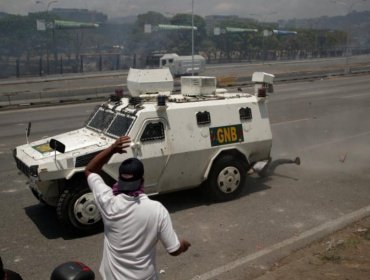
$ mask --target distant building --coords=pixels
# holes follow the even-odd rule
[[[0,18],[2,18],[7,16],[10,15],[4,12],[0,12]]]
[[[109,18],[108,21],[108,23],[113,24],[131,24],[135,23],[137,19],[137,15],[129,15],[131,16],[121,17]]]
[[[205,21],[218,21],[233,20],[238,19],[240,18],[236,15],[207,15],[209,16],[205,16]]]
[[[51,12],[59,16],[61,20],[79,21],[83,22],[100,23],[106,23],[108,16],[100,12],[94,11],[90,11],[87,9],[76,9],[56,8],[52,8]]]

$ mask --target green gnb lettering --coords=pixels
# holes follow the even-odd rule
[[[216,127],[210,128],[210,136],[211,146],[216,146],[235,143],[242,142],[244,142],[244,138],[243,133],[242,126],[243,125],[239,124],[238,125],[224,126],[220,127]]]

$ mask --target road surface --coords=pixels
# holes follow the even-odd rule
[[[155,197],[163,203],[170,211],[174,226],[179,236],[189,239],[193,245],[189,251],[176,258],[167,255],[162,247],[158,245],[158,256],[157,261],[162,280],[171,279],[185,280],[198,279],[252,279],[267,270],[272,263],[293,248],[278,245],[291,244],[292,239],[297,247],[308,241],[302,237],[309,235],[313,230],[331,223],[362,209],[368,209],[370,198],[368,165],[370,158],[368,146],[370,141],[370,93],[369,76],[357,76],[275,85],[275,92],[269,97],[269,105],[273,136],[273,159],[278,163],[285,159],[301,158],[301,165],[274,165],[265,179],[252,174],[247,180],[245,189],[240,198],[226,203],[211,204],[196,190],[192,190]],[[28,280],[48,279],[54,267],[66,261],[79,260],[91,267],[97,274],[102,251],[102,233],[80,238],[67,235],[57,222],[54,210],[38,203],[27,187],[26,180],[16,169],[10,149],[25,142],[25,131],[28,121],[32,121],[31,141],[37,139],[79,127],[95,105],[90,103],[72,105],[7,111],[0,112],[1,139],[0,143],[0,242],[1,254],[6,266],[19,272]],[[318,232],[310,238],[320,237]]]

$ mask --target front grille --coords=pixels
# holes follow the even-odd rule
[[[82,156],[78,156],[76,159],[75,167],[83,167],[87,165],[90,161],[91,159],[95,157],[95,155],[97,155],[100,151],[96,152],[90,154],[87,154]]]
[[[16,157],[15,158],[16,164],[18,169],[28,177],[33,176],[37,176],[37,171],[38,167],[37,165],[31,166],[30,167],[25,164],[20,160]]]

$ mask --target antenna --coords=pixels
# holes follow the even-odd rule
[[[29,143],[29,138],[31,131],[31,122],[29,122],[26,130],[26,139],[28,145]]]

